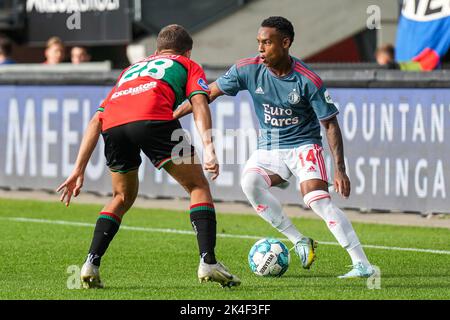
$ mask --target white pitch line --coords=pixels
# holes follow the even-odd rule
[[[45,224],[64,225],[95,228],[95,224],[58,220],[35,219],[31,218],[7,217],[0,217],[0,220],[5,220],[17,222],[38,223]],[[450,251],[442,250],[425,249],[415,248],[394,247],[374,245],[363,245],[364,248],[369,248],[385,250],[402,251],[416,252],[437,254],[450,255]],[[121,230],[127,230],[149,232],[195,235],[193,231],[173,229],[153,228],[137,227],[122,225],[120,227]],[[264,237],[260,236],[243,235],[233,234],[228,234],[218,233],[217,237],[225,238],[244,239],[251,239],[258,240]],[[327,245],[340,246],[337,242],[316,241],[320,244]],[[287,240],[286,238],[281,240]]]

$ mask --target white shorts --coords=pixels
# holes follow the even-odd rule
[[[245,166],[243,173],[254,168],[262,168],[279,175],[283,179],[287,181],[293,174],[298,179],[300,183],[313,179],[319,179],[328,182],[328,180],[323,153],[323,148],[316,144],[308,144],[296,148],[288,149],[280,149],[272,150],[258,149],[251,155]]]

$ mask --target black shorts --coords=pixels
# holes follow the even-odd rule
[[[166,164],[172,160],[187,157],[194,154],[194,148],[190,143],[189,138],[178,120],[168,121],[162,121],[144,120],[129,123],[108,129],[102,133],[105,144],[105,156],[107,161],[107,165],[111,171],[124,173],[138,169],[142,161],[140,155],[141,149],[151,161],[156,168],[160,169]]]

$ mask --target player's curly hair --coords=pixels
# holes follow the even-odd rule
[[[271,16],[263,21],[261,24],[261,27],[265,27],[274,28],[284,37],[286,37],[290,39],[290,45],[293,43],[295,34],[293,25],[292,24],[289,20],[283,17],[279,16]]]
[[[192,49],[193,45],[193,40],[189,33],[181,26],[176,24],[172,24],[165,27],[159,32],[157,39],[157,51],[166,50],[172,50],[178,53],[178,54],[182,54]]]

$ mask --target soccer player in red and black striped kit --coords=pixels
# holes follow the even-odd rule
[[[177,130],[182,130],[179,121],[173,118],[173,110],[187,98],[193,106],[194,119],[204,147],[204,169],[212,174],[212,180],[218,176],[219,168],[210,131],[211,127],[211,117],[208,102],[209,91],[204,72],[200,66],[190,59],[193,42],[191,37],[185,29],[178,25],[169,25],[161,30],[157,39],[157,52],[143,60],[130,66],[122,72],[117,83],[90,122],[82,141],[76,163],[72,174],[56,191],[62,191],[61,199],[68,207],[72,196],[78,196],[82,187],[85,169],[101,133],[105,142],[105,154],[112,178],[113,198],[103,209],[98,218],[88,256],[81,270],[81,280],[84,288],[102,288],[103,284],[100,279],[99,270],[101,259],[118,230],[124,215],[133,204],[138,193],[138,169],[141,163],[140,153],[141,149],[158,169],[164,168],[189,194],[191,199],[190,219],[196,233],[200,254],[200,264],[198,270],[199,282],[214,281],[228,287],[240,285],[240,280],[229,272],[215,257],[216,231],[216,218],[213,202],[208,183],[193,148],[182,133],[181,141],[173,141],[172,134]]]

